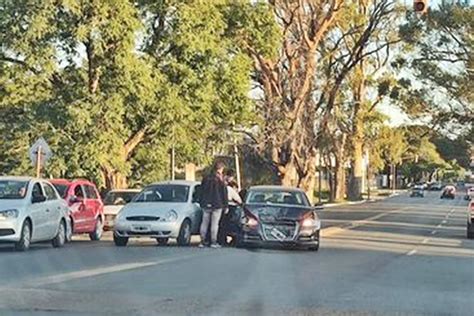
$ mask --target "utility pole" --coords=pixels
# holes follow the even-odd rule
[[[39,146],[37,152],[36,169],[36,177],[39,178],[40,178],[41,174],[41,165],[42,159],[41,161],[42,155],[42,146]]]
[[[319,154],[319,160],[318,177],[318,200],[319,204],[322,204],[322,157],[320,152]]]
[[[241,183],[241,178],[240,165],[239,160],[237,143],[235,137],[234,138],[234,155],[236,172],[237,182],[238,187],[238,191],[240,192],[242,188]]]

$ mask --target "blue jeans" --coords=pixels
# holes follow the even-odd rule
[[[222,209],[203,209],[203,216],[201,225],[200,230],[201,239],[201,243],[205,243],[209,226],[210,224],[211,228],[210,230],[211,236],[211,244],[217,244],[217,234],[218,234],[220,218],[222,213]]]

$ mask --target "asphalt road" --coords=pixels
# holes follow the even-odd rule
[[[431,192],[424,198],[409,198],[403,195],[377,202],[329,208],[321,212],[324,225],[320,252],[266,249],[253,250],[237,249],[200,249],[196,247],[157,246],[153,241],[133,241],[125,248],[116,248],[109,238],[99,242],[92,242],[80,237],[62,249],[54,249],[49,245],[34,245],[28,253],[18,253],[5,246],[0,246],[0,315],[242,315],[474,315],[474,240],[466,240],[466,202],[459,197],[455,201],[439,200],[439,193]]]

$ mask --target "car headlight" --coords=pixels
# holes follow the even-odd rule
[[[302,225],[303,228],[309,228],[320,229],[321,225],[320,220],[311,218],[307,218],[303,220]]]
[[[171,210],[167,212],[165,216],[160,219],[160,221],[165,222],[174,222],[178,219],[178,215],[175,210]]]
[[[19,214],[19,211],[16,209],[12,209],[8,210],[0,211],[0,219],[6,219],[17,218]]]

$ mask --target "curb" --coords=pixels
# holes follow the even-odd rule
[[[356,201],[349,201],[338,203],[333,203],[323,204],[322,207],[325,208],[329,208],[338,206],[351,205],[358,205],[368,203],[374,203],[378,201],[380,201],[396,196],[400,195],[401,192],[396,192],[386,196],[385,196],[379,199],[375,199]]]

